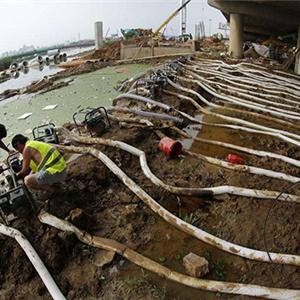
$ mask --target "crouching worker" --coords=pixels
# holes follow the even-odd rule
[[[47,191],[51,192],[54,191],[53,184],[63,182],[66,178],[66,163],[61,153],[53,147],[53,145],[47,143],[31,140],[22,135],[18,134],[12,138],[12,146],[23,155],[22,170],[17,174],[17,178],[23,178],[26,186],[31,189]]]

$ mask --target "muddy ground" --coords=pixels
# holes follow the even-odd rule
[[[185,273],[182,263],[183,256],[191,252],[207,257],[210,264],[210,272],[205,278],[218,280],[256,284],[274,287],[300,289],[300,268],[260,263],[236,257],[215,249],[173,228],[156,215],[96,158],[84,155],[79,157],[69,163],[67,185],[60,188],[47,205],[42,201],[38,201],[38,207],[47,209],[53,214],[61,218],[67,218],[79,227],[95,235],[114,239],[163,264],[172,269]],[[40,223],[35,214],[27,210],[12,225],[22,231],[34,246],[68,300],[70,299],[253,299],[248,297],[205,292],[173,283],[141,269],[116,254],[112,262],[102,267],[96,267],[101,256],[101,251],[79,242],[74,235],[61,232]],[[125,151],[102,146],[97,147],[107,155],[138,184],[158,202],[177,216],[225,240],[251,248],[265,250],[265,241],[270,251],[300,255],[300,219],[299,208],[296,204],[277,202],[273,208],[265,229],[265,220],[270,207],[274,205],[274,200],[261,200],[227,195],[210,199],[176,196],[152,184],[141,171],[138,159]],[[281,191],[289,187],[289,183],[256,175],[226,170],[213,166],[191,157],[183,156],[177,159],[167,159],[158,148],[159,138],[151,129],[139,128],[123,128],[114,122],[106,131],[102,137],[125,142],[145,151],[149,165],[154,174],[168,184],[185,187],[208,187],[222,185],[232,185],[251,188]],[[26,256],[14,240],[0,236],[0,299],[47,299],[51,298]],[[203,127],[199,132],[199,136],[247,146],[251,143],[252,148],[273,151],[299,160],[298,149],[277,139],[251,134],[240,134],[235,131],[218,128]],[[235,152],[243,157],[247,164],[286,172],[300,177],[298,168],[270,159],[260,158]],[[230,151],[224,148],[193,142],[191,151],[224,159]],[[192,106],[165,94],[160,100],[192,115],[197,114]],[[162,131],[170,137],[179,138],[169,128]],[[82,213],[77,217],[75,209],[81,209]],[[296,194],[300,191],[290,190]],[[206,117],[205,121],[212,120]]]

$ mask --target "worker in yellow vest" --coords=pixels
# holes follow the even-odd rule
[[[26,186],[31,189],[50,191],[54,190],[51,185],[62,182],[66,179],[66,163],[61,153],[53,147],[53,145],[47,143],[31,140],[20,134],[17,135],[12,138],[12,146],[23,155],[22,169],[17,175],[18,178],[23,178]]]

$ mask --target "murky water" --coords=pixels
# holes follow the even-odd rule
[[[198,136],[199,132],[201,131],[202,125],[200,124],[196,124],[198,125],[194,125],[190,126],[190,125],[183,130],[192,137],[192,138],[183,139],[181,142],[182,142],[184,148],[188,150],[192,147],[193,143],[193,139],[194,138]],[[199,115],[194,116],[194,118],[200,121],[204,120],[203,119],[203,115],[199,114]]]
[[[13,136],[18,133],[24,134],[30,136],[31,130],[36,126],[47,123],[53,122],[57,125],[61,125],[72,120],[73,114],[80,108],[89,107],[108,106],[112,105],[112,100],[119,94],[114,89],[117,83],[131,77],[135,74],[141,72],[149,67],[148,65],[139,65],[124,65],[120,67],[109,67],[97,71],[73,77],[74,81],[69,86],[40,95],[34,95],[27,97],[19,97],[0,102],[0,123],[3,123],[8,129],[8,137],[3,141],[8,144]],[[25,113],[33,113],[30,117],[24,120],[18,120],[18,117]],[[44,107],[55,104],[59,105],[53,110],[43,110]],[[0,151],[0,155],[4,153]]]
[[[6,90],[11,89],[16,89],[23,88],[29,85],[34,81],[40,80],[41,79],[45,76],[53,75],[54,74],[62,70],[62,69],[56,66],[45,66],[44,65],[43,70],[40,70],[36,67],[29,68],[27,73],[26,74],[22,71],[19,72],[19,77],[15,79],[16,78],[12,78],[0,84],[0,93],[1,93]]]
[[[18,78],[12,78],[0,84],[0,93],[8,89],[16,89],[23,88],[29,85],[34,81],[40,80],[45,76],[52,75],[62,70],[56,65],[42,66],[40,70],[36,58],[29,61],[29,65],[36,64],[29,68],[25,73],[22,71],[18,72]],[[68,58],[72,58],[76,57],[82,53],[88,51],[90,51],[96,47],[90,46],[88,47],[81,47],[66,49],[62,49],[60,53],[67,53]]]

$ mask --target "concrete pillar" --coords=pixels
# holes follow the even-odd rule
[[[230,45],[229,50],[231,55],[235,58],[242,58],[243,56],[243,44],[244,40],[243,35],[244,35],[243,30],[243,15],[239,14],[230,14]]]
[[[295,68],[295,70],[294,70],[296,74],[300,75],[300,49],[296,55]],[[297,48],[300,48],[300,24],[298,27],[298,33]]]
[[[100,49],[103,45],[103,22],[95,22],[94,26],[95,28],[95,46],[96,50]]]

